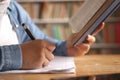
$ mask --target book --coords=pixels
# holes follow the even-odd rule
[[[55,58],[51,61],[49,65],[39,69],[29,70],[13,70],[0,72],[0,74],[11,73],[75,73],[75,69],[74,58],[72,57],[67,57],[59,56],[55,56]]]
[[[108,43],[115,43],[115,23],[107,23],[105,27],[108,27]]]
[[[74,39],[72,40],[72,44],[75,45],[79,43],[82,43],[85,39],[88,34],[92,34],[102,22],[103,22],[118,8],[120,3],[120,0],[86,0],[83,4],[72,17],[69,22],[69,23],[72,28],[73,33],[78,33]]]
[[[45,19],[53,18],[54,14],[53,16],[55,4],[53,3],[51,3],[47,1],[43,3],[43,7],[42,11],[41,16],[40,18]]]
[[[103,42],[108,44],[109,43],[109,39],[108,32],[109,34],[108,27],[109,26],[104,26],[106,27],[102,30],[103,34],[104,41]]]
[[[116,43],[120,45],[120,30],[119,32],[120,28],[120,22],[119,22],[115,24],[115,35]]]
[[[29,16],[32,18],[33,18],[33,14],[34,14],[32,10],[34,10],[33,7],[32,3],[28,2],[29,3],[21,3],[21,6],[25,9],[28,14],[29,12]]]

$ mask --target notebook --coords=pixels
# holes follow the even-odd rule
[[[67,57],[59,56],[55,56],[55,58],[51,61],[49,65],[43,68],[32,70],[13,70],[0,72],[0,74],[11,73],[75,73],[75,69],[74,58],[72,57]]]
[[[120,0],[85,0],[85,2],[83,4],[72,17],[69,22],[70,26],[72,27],[72,31],[75,33],[78,33],[76,37],[72,40],[72,44],[75,45],[79,43],[82,43],[85,39],[88,34],[92,34],[100,24],[106,20],[119,6],[120,4]]]

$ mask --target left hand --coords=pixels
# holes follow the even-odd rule
[[[67,41],[67,52],[69,56],[81,56],[86,54],[89,50],[91,45],[96,41],[94,36],[103,29],[105,24],[103,22],[96,31],[91,35],[87,35],[86,39],[87,43],[82,43],[75,45],[75,46],[71,44],[72,39],[75,39],[73,38],[77,35],[76,34],[72,34],[68,40]]]

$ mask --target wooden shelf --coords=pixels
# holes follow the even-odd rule
[[[68,24],[69,23],[69,19],[33,19],[33,21],[37,24],[48,24],[46,23],[53,24]],[[111,17],[109,18],[104,22],[110,23],[108,22],[120,22],[120,17]]]
[[[37,24],[68,24],[69,20],[70,19],[33,19],[33,21]]]
[[[108,43],[104,44],[106,43],[96,43],[92,45],[91,48],[96,49],[103,49],[101,48],[106,49],[108,48],[109,49],[117,49],[118,48],[119,49],[120,48],[120,44],[110,43],[106,44]]]
[[[44,24],[42,25],[47,24],[68,24],[69,26],[69,19],[71,18],[67,18],[63,19],[64,18],[60,19],[62,18],[58,19],[60,18],[56,19],[51,19],[53,18],[49,19],[44,19],[36,18],[32,20],[36,23],[35,24],[39,25],[40,24]],[[32,3],[37,3],[42,2],[40,3],[49,2],[54,2],[56,3],[59,2],[57,3],[62,2],[78,2],[82,1],[81,2],[86,0],[16,0],[17,2],[22,3],[29,3],[30,1],[30,5]],[[97,49],[95,50],[100,49],[118,49],[119,50],[120,49],[120,45],[113,43],[108,43],[110,44],[104,43],[95,43],[97,44],[93,44],[91,47],[91,49]],[[105,20],[106,23],[111,23],[111,22],[115,23],[116,22],[120,22],[120,17],[112,17],[112,16]]]
[[[16,1],[21,3],[26,2],[73,2],[78,1],[76,2],[84,1],[86,0],[16,0]]]

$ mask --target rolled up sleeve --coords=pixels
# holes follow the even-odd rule
[[[20,45],[13,45],[9,46],[2,46],[0,49],[0,70],[3,71],[7,70],[20,69],[22,65],[22,57],[21,50],[19,46]]]
[[[56,46],[56,48],[53,53],[55,54],[53,55],[62,56],[68,56],[66,49],[66,41],[63,41],[59,42]]]

